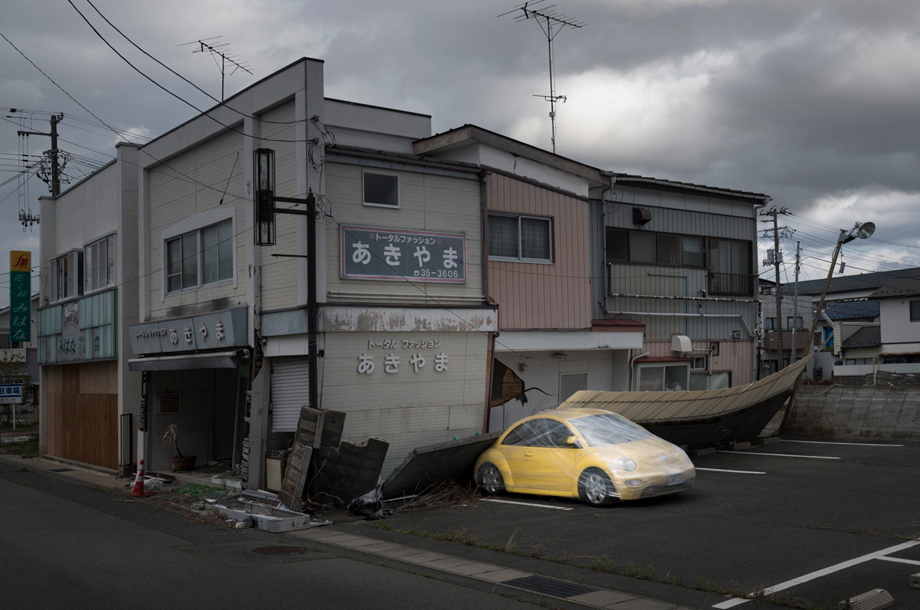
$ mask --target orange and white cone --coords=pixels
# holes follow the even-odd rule
[[[144,461],[142,458],[139,462],[139,466],[132,491],[132,495],[135,497],[146,497],[144,489]]]

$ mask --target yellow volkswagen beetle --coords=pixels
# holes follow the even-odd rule
[[[556,409],[525,418],[513,425],[477,460],[474,470],[476,483],[487,493],[494,494],[506,491],[533,494],[580,498],[594,505],[603,505],[615,500],[631,500],[675,493],[691,487],[695,481],[695,468],[686,453],[675,445],[652,434],[640,426],[612,412],[595,409]]]

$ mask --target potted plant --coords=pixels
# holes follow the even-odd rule
[[[166,429],[162,438],[163,444],[172,447],[176,455],[172,458],[174,471],[188,471],[194,468],[196,460],[196,456],[192,455],[191,456],[183,455],[179,449],[178,440],[179,432],[176,424],[170,424]]]

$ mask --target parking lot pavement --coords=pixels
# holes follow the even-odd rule
[[[754,608],[758,603],[729,597],[766,590],[772,601],[833,608],[841,600],[878,587],[888,590],[900,605],[920,608],[920,590],[908,587],[909,576],[920,571],[920,444],[894,444],[803,442],[811,439],[790,439],[774,444],[732,452],[722,452],[693,459],[699,469],[696,487],[680,494],[598,508],[568,500],[509,494],[499,498],[505,502],[476,501],[464,506],[394,515],[384,523],[389,528],[541,557],[571,565],[590,566],[617,584],[608,588],[664,599],[659,591],[649,595],[648,587],[665,582],[673,589],[694,589],[718,594],[712,606]]]

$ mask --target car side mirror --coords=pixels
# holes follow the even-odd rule
[[[567,445],[572,446],[579,448],[582,448],[582,442],[574,435],[567,438],[566,443]]]

